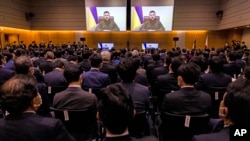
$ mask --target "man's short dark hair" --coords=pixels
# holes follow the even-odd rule
[[[148,13],[157,13],[153,10],[152,10]]]
[[[110,14],[110,12],[108,11],[104,11],[104,15],[106,13]]]
[[[136,69],[137,71],[138,65],[136,59],[128,58],[124,58],[126,59],[122,59],[120,63],[118,64],[117,69],[119,75],[123,81],[124,82],[129,83],[133,82],[134,79],[136,74]]]
[[[28,74],[29,72],[29,68],[33,66],[33,64],[31,60],[28,56],[21,56],[19,57],[14,60],[15,72],[18,74]]]
[[[65,67],[65,64],[63,60],[61,59],[56,59],[53,63],[53,67],[56,68],[61,68]]]
[[[223,70],[223,67],[224,63],[222,58],[220,57],[222,56],[217,56],[219,55],[215,56],[212,56],[210,60],[209,59],[209,64],[210,68],[213,73],[220,72],[224,71]]]
[[[174,73],[177,74],[177,71],[180,66],[184,63],[183,59],[180,57],[175,57],[171,59],[171,68]]]
[[[34,77],[31,75],[18,74],[14,76],[11,79],[4,83],[2,87],[1,88],[2,100],[2,104],[3,108],[7,110],[10,114],[20,114],[26,110],[27,110],[29,106],[31,106],[33,98],[37,96],[38,93],[36,85],[36,81]]]
[[[181,76],[183,80],[186,84],[194,85],[196,81],[197,82],[198,81],[200,74],[201,69],[197,64],[190,62],[186,63],[185,63],[181,65],[178,69],[178,76]]]
[[[105,128],[107,128],[111,133],[115,134],[119,134],[123,133],[128,126],[131,121],[132,121],[134,112],[134,107],[132,98],[128,91],[121,85],[119,84],[114,84],[112,85],[111,85],[106,88],[101,89],[99,95],[100,93],[100,98],[98,101],[98,108],[99,114]]]
[[[79,81],[79,78],[82,73],[82,72],[79,65],[69,63],[69,64],[66,65],[64,71],[64,73],[63,74],[65,78],[68,83]]]
[[[250,89],[250,80],[248,79],[239,79],[229,84],[227,88],[227,92],[225,97],[224,98],[224,104],[227,108],[228,106],[228,115],[233,124],[240,125],[250,125],[250,97],[249,93]]]
[[[92,67],[99,67],[99,66],[102,62],[102,57],[99,53],[95,53],[91,55],[90,58],[90,62]]]

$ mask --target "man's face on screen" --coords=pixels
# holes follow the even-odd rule
[[[149,16],[151,20],[154,20],[156,16],[157,15],[153,12],[152,12],[148,14],[150,15]]]
[[[110,14],[108,13],[104,13],[104,18],[105,20],[109,20],[110,18]]]

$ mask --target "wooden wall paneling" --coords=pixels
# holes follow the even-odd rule
[[[84,0],[73,0],[75,1],[67,0],[44,0],[40,1],[30,1],[29,5],[31,10],[35,15],[35,16],[31,22],[32,26],[31,28],[33,29],[40,30],[52,30],[50,29],[57,30],[84,30],[86,29],[85,18],[85,5]]]
[[[216,14],[215,14],[219,7],[219,1],[217,0],[211,0],[207,1],[199,0],[191,0],[193,1],[187,0],[175,0],[173,27],[174,30],[216,30],[218,25],[217,21]]]
[[[0,26],[12,27],[24,29],[30,29],[30,24],[25,18],[25,12],[28,11],[28,0],[0,0],[1,5],[0,6]]]
[[[240,26],[245,26],[250,24],[250,1],[246,0],[226,0],[221,3],[221,10],[223,10],[223,17],[219,25],[219,29],[223,29],[232,28]]]

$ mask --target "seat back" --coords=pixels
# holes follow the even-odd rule
[[[82,89],[88,92],[96,95],[97,99],[99,99],[100,95],[99,97],[99,92],[101,88],[92,88],[82,87]]]
[[[66,86],[46,86],[46,88],[51,105],[53,103],[53,99],[55,94],[60,92],[66,89],[68,87]]]
[[[164,100],[165,95],[169,93],[174,92],[174,90],[173,89],[169,90],[171,89],[164,89],[160,88],[157,95],[157,99],[158,107],[159,111],[161,111],[161,107]]]
[[[78,141],[83,140],[91,140],[95,138],[96,136],[97,126],[96,111],[91,109],[83,110],[68,110],[56,109],[51,107],[51,110],[54,115],[54,117],[61,120],[70,134]]]
[[[214,118],[219,118],[219,109],[220,103],[223,98],[223,96],[226,91],[226,87],[211,87],[210,89],[205,91],[206,93],[210,94],[212,102],[211,117]]]
[[[133,120],[128,127],[129,132],[130,136],[135,137],[139,137],[137,138],[142,137],[148,135],[149,135],[150,129],[146,113],[144,110],[143,112],[137,113],[135,115],[133,119]]]
[[[190,141],[192,140],[193,135],[204,134],[202,133],[207,133],[207,129],[209,121],[210,118],[208,114],[194,116],[186,115],[178,115],[165,112],[162,116],[161,114],[162,122],[159,128],[160,140],[164,141],[169,140],[174,141],[178,140],[179,141],[181,140]]]

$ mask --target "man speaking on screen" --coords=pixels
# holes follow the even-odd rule
[[[140,31],[165,31],[165,29],[163,25],[162,24],[159,19],[156,19],[156,12],[153,10],[152,9],[149,13],[149,19],[147,20],[143,19],[145,20],[140,29]]]
[[[109,11],[105,11],[103,15],[104,19],[99,21],[98,25],[96,26],[95,31],[120,31],[120,30],[116,23],[115,23],[113,19],[111,19]]]

